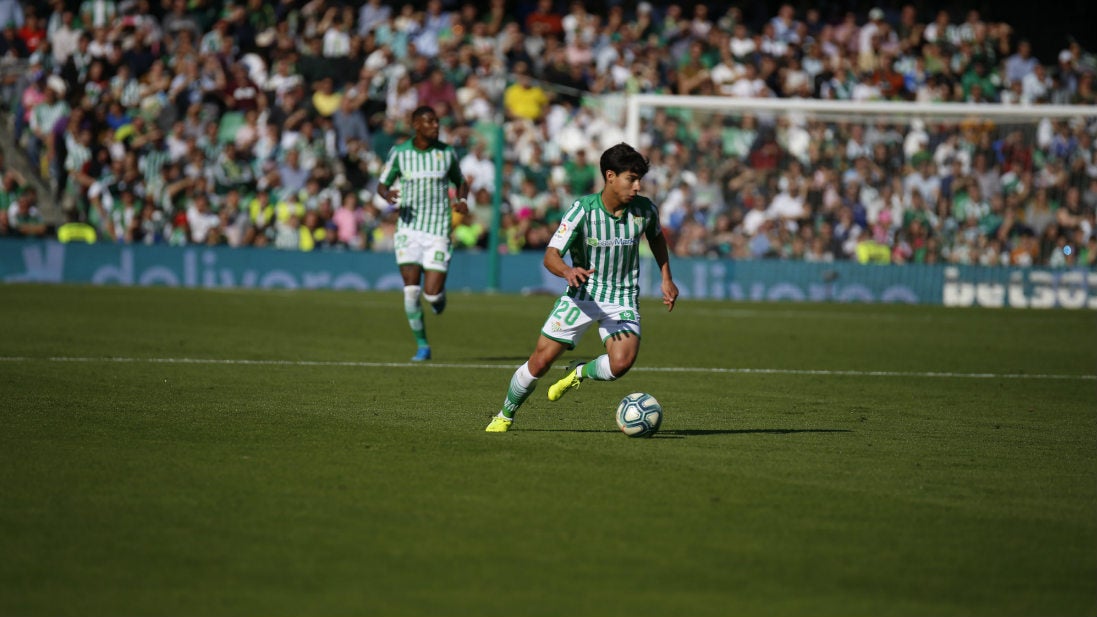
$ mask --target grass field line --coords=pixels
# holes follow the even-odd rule
[[[223,359],[189,358],[90,357],[74,357],[54,356],[50,357],[0,356],[0,361],[13,362],[45,361],[50,362],[95,363],[201,364],[218,365],[376,368],[477,369],[513,369],[515,364],[384,362],[354,361]],[[1035,374],[976,372],[978,373],[860,370],[745,368],[725,367],[634,367],[632,371],[645,372],[770,375],[857,377],[973,379],[1020,379],[1097,381],[1097,375],[1079,374]]]

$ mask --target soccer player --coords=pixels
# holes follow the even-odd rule
[[[420,106],[412,112],[411,119],[414,137],[393,147],[381,174],[378,194],[390,203],[399,203],[399,217],[395,238],[396,259],[404,284],[404,307],[408,322],[417,343],[417,351],[411,359],[415,361],[431,360],[431,349],[425,331],[420,295],[428,302],[435,314],[441,314],[446,306],[445,285],[451,254],[451,210],[461,213],[468,213],[467,198],[469,187],[459,169],[458,157],[452,146],[439,141],[439,120],[432,107]],[[452,202],[449,195],[449,183],[456,185],[456,199]],[[391,188],[398,178],[401,184],[399,190]]]
[[[527,361],[512,376],[501,410],[486,428],[486,432],[506,432],[511,428],[516,412],[534,390],[536,383],[565,351],[573,348],[587,329],[596,323],[607,352],[591,361],[570,366],[567,376],[550,386],[547,399],[554,402],[586,380],[612,381],[624,375],[636,361],[640,344],[640,315],[638,306],[639,254],[641,237],[646,238],[661,273],[662,300],[668,311],[673,310],[679,293],[671,273],[666,240],[660,227],[658,209],[648,198],[639,195],[640,181],[649,169],[648,161],[628,144],[620,143],[602,153],[600,164],[604,187],[601,193],[589,194],[575,201],[564,216],[545,253],[544,264],[549,271],[568,282],[566,293],[558,298],[543,326],[535,349]],[[568,265],[562,257],[570,252],[572,265]]]

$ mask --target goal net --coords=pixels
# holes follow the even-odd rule
[[[624,136],[652,160],[644,191],[659,203],[673,252],[680,256],[872,263],[925,263],[1065,267],[1097,264],[1097,237],[1092,214],[1097,207],[1096,108],[1092,106],[869,102],[639,94],[628,97],[625,108]]]

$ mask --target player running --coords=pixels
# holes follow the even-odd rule
[[[640,239],[645,237],[661,273],[662,300],[668,311],[673,310],[679,293],[672,277],[666,240],[661,230],[657,208],[648,198],[639,195],[640,181],[650,168],[647,160],[631,146],[621,142],[602,153],[600,164],[605,186],[601,192],[584,196],[571,205],[546,249],[544,264],[549,271],[567,281],[567,292],[558,298],[543,326],[535,349],[527,361],[513,373],[501,410],[486,428],[486,432],[507,432],[512,426],[516,412],[534,390],[536,383],[565,351],[574,348],[585,331],[595,322],[607,352],[591,361],[570,366],[567,376],[550,386],[547,397],[554,402],[586,380],[611,381],[623,376],[634,364],[640,347],[639,278]],[[571,254],[571,267],[562,259],[565,253]]]
[[[459,168],[457,156],[453,148],[439,140],[439,120],[433,108],[421,105],[410,115],[415,137],[393,147],[381,174],[378,194],[390,203],[399,202],[399,219],[395,236],[395,254],[404,285],[404,307],[408,322],[417,343],[417,351],[411,361],[431,360],[431,349],[426,335],[420,298],[421,291],[435,314],[441,314],[446,306],[445,285],[451,255],[451,210],[464,214],[468,212],[467,199],[469,188]],[[450,202],[449,186],[451,182],[457,186],[456,201]],[[401,190],[390,188],[399,178]]]

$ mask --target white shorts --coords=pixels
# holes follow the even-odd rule
[[[398,265],[419,265],[425,270],[448,272],[448,265],[452,255],[450,238],[445,237],[414,230],[400,230],[394,235],[396,260]]]
[[[598,322],[600,339],[604,341],[614,335],[625,332],[640,336],[640,315],[638,309],[617,304],[599,302],[591,300],[576,300],[565,295],[559,298],[542,328],[542,334],[546,337],[574,348],[587,329],[594,323]]]

